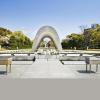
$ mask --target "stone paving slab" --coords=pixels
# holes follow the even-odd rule
[[[24,79],[31,78],[46,78],[53,79],[51,78],[56,79],[54,78],[60,79],[58,78],[63,79],[100,79],[100,67],[99,70],[97,73],[81,73],[77,71],[85,71],[85,66],[87,66],[83,63],[85,62],[81,62],[79,63],[81,64],[76,64],[80,62],[66,62],[67,63],[66,65],[62,65],[60,61],[57,59],[49,59],[48,61],[45,59],[37,59],[36,62],[32,63],[34,62],[13,62],[12,68],[12,72],[10,73],[8,73],[8,75],[3,74],[1,75],[0,73],[0,78],[6,79],[11,78],[16,78],[14,79],[18,78],[19,80],[19,78],[23,79],[26,78]],[[0,71],[4,71],[5,70],[5,66],[1,66],[0,64]],[[93,65],[92,68],[92,70],[96,71],[95,70],[95,65]]]

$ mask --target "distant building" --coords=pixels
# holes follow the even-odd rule
[[[86,32],[86,31],[92,29],[96,29],[99,25],[100,27],[100,24],[91,24],[91,27],[86,29],[84,29],[84,32]]]
[[[91,28],[96,28],[100,25],[98,24],[93,24],[92,23]]]

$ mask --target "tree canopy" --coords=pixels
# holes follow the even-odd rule
[[[80,34],[74,33],[71,34],[66,36],[66,38],[62,40],[62,45],[63,49],[74,49],[76,47],[78,49],[86,49],[87,47],[91,49],[100,49],[100,25],[96,25],[96,27],[92,27],[87,29],[83,29],[85,30],[81,33]]]
[[[9,49],[21,49],[28,48],[32,47],[32,42],[24,33],[20,31],[12,32],[9,30],[4,28],[0,28],[0,44],[2,48]]]

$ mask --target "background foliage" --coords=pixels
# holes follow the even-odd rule
[[[75,49],[73,48],[80,49],[88,49],[86,48],[93,49],[100,49],[100,25],[96,24],[98,25],[95,25],[95,27],[92,26],[91,28],[83,29],[81,30],[85,30],[81,32],[83,33],[77,34],[78,33],[73,33],[69,35],[67,35],[65,39],[62,40],[62,45],[63,49]]]
[[[9,49],[14,49],[12,50],[16,49],[20,49],[31,48],[32,46],[32,41],[25,35],[24,34],[24,33],[20,31],[12,32],[11,31],[4,28],[0,28],[0,44],[2,48]]]

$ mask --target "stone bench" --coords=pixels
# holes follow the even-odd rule
[[[91,65],[96,65],[96,73],[98,70],[98,66],[100,63],[100,56],[96,57],[92,56],[92,57],[78,56],[63,56],[58,59],[60,60],[63,65],[65,63],[62,61],[85,61],[86,65],[86,72],[88,72],[88,64],[90,68],[89,67],[89,72],[91,72]]]
[[[65,63],[62,61],[85,61],[85,57],[81,56],[62,56],[58,59],[60,60],[63,65]]]
[[[31,54],[32,55],[24,54],[18,54],[10,55],[12,54],[8,55],[9,54],[4,55],[6,54],[2,55],[1,53],[0,58],[4,57],[7,58],[12,58],[12,61],[33,61],[33,63],[36,59],[35,55]]]
[[[0,65],[6,65],[6,72],[8,72],[8,67],[10,64],[9,72],[11,72],[11,70],[12,58],[10,57],[0,57]]]
[[[84,63],[86,66],[86,73],[87,71],[86,58],[86,56],[61,56],[59,59],[63,65],[65,65],[64,62],[65,61],[84,61],[86,63]],[[73,64],[73,63],[72,62],[72,64]]]
[[[98,57],[86,57],[86,64],[87,68],[89,64],[90,68],[90,72],[91,70],[91,65],[96,65],[96,73],[98,70],[98,66],[100,63],[100,56]]]

